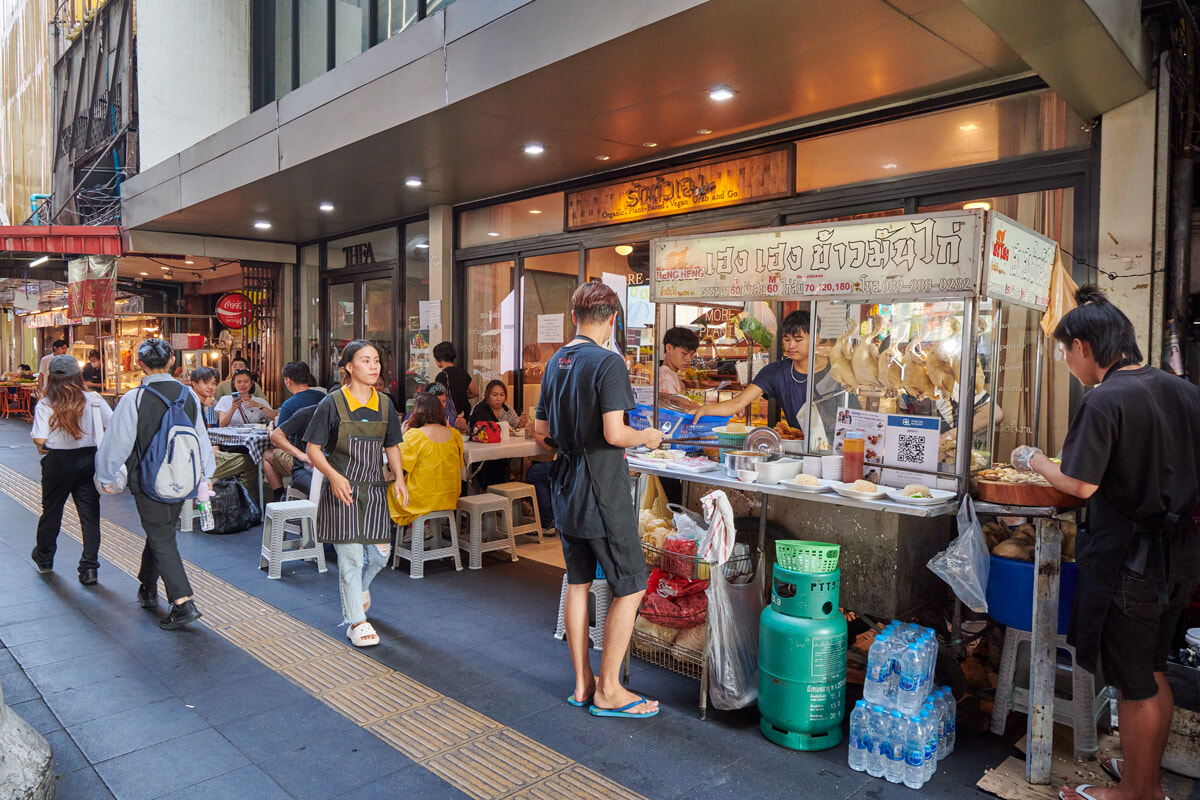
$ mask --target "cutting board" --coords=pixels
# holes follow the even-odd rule
[[[1084,499],[1069,495],[1053,487],[1027,484],[1017,484],[981,479],[977,481],[979,500],[1005,505],[1069,508],[1082,507],[1085,503]]]

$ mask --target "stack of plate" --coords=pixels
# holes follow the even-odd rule
[[[818,478],[822,478],[822,461],[820,456],[807,456],[803,458],[803,466],[802,470],[804,474],[811,475]],[[841,478],[839,473],[838,478]]]
[[[841,455],[828,455],[821,457],[822,473],[823,478],[831,480],[840,481],[842,477],[842,469],[843,459]]]

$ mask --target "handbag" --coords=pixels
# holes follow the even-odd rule
[[[489,422],[481,421],[475,423],[472,430],[471,441],[479,443],[499,443],[501,440],[501,430],[499,424],[495,422]]]
[[[246,488],[234,476],[213,481],[211,501],[215,525],[212,530],[204,533],[219,534],[229,534],[242,532],[256,525],[260,518],[259,509]]]
[[[93,400],[91,404],[93,438],[98,449],[101,444],[104,436],[103,420],[100,411],[100,401]],[[126,465],[122,464],[118,470],[115,479],[111,485],[111,490],[114,494],[122,492],[126,488],[128,475]],[[93,475],[93,481],[98,492],[105,493],[98,476]]]

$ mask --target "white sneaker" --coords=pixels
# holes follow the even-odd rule
[[[549,527],[542,530],[542,535],[545,537],[553,537],[558,533],[554,527]]]

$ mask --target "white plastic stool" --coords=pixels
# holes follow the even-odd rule
[[[589,606],[594,602],[594,615],[593,609],[589,608],[589,638],[593,649],[603,650],[603,633],[607,615],[612,599],[611,589],[606,580],[598,579],[592,582],[589,593]],[[554,637],[560,640],[565,639],[565,604],[568,588],[568,580],[564,574],[561,590],[556,629]]]
[[[179,521],[179,530],[189,532],[193,531],[194,521],[198,519],[200,515],[196,508],[194,499],[187,499],[183,501]]]
[[[271,503],[266,506],[262,545],[260,552],[260,569],[268,569],[268,579],[280,579],[282,562],[295,560],[316,561],[318,573],[327,572],[323,545],[316,541],[315,529],[317,514],[317,504],[307,500],[294,500]],[[285,540],[285,532],[299,533],[299,539]]]
[[[468,537],[465,545],[459,545],[469,553],[469,568],[473,570],[482,569],[482,553],[499,550],[506,550],[510,552],[512,561],[517,561],[516,545],[511,522],[510,500],[497,494],[488,493],[460,497],[457,506],[457,514],[468,516],[465,525],[468,531]],[[500,538],[485,542],[482,537],[485,517],[489,514],[496,514],[496,528]]]
[[[1093,674],[1077,666],[1075,648],[1067,644],[1066,636],[1056,636],[1057,649],[1070,653],[1071,696],[1069,700],[1056,696],[1054,704],[1054,721],[1072,727],[1074,758],[1085,760],[1093,758],[1098,750],[1097,729],[1100,719],[1108,713],[1110,700],[1113,696],[1111,688],[1104,685],[1097,692]],[[1032,633],[1008,627],[1000,666],[990,731],[998,735],[1003,735],[1009,709],[1028,713],[1030,691],[1016,682],[1019,652],[1023,646],[1026,654],[1030,648]],[[1065,669],[1060,664],[1058,670]]]
[[[456,512],[452,510],[441,510],[418,516],[409,529],[412,535],[408,548],[403,545],[405,527],[401,528],[393,551],[392,568],[397,570],[399,558],[403,557],[410,561],[410,578],[417,579],[424,578],[424,562],[446,558],[452,558],[457,572],[462,570],[459,546]],[[432,530],[432,520],[447,520],[450,528],[449,543],[445,546],[430,550],[425,550],[425,531],[427,527]]]
[[[510,519],[514,536],[525,535],[536,535],[539,543],[543,543],[543,535],[536,495],[536,489],[532,484],[517,482],[507,482],[493,485],[488,488],[488,493],[495,494],[506,498],[510,503]],[[520,503],[521,499],[527,499],[531,502],[533,510],[533,521],[517,522],[518,518],[525,520],[524,515],[520,513]]]

